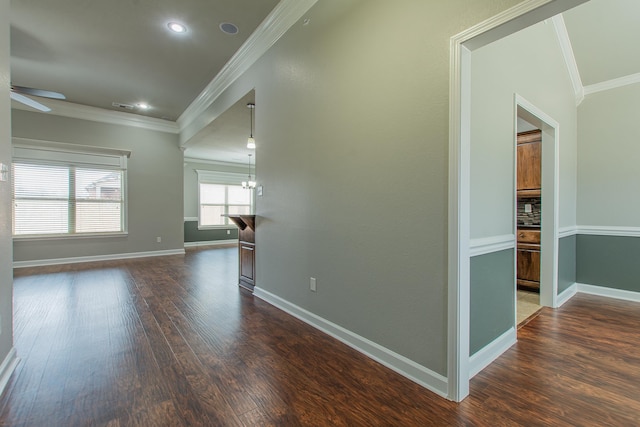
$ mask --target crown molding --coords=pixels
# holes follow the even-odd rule
[[[640,83],[640,73],[633,74],[610,80],[586,86],[584,89],[586,95],[617,88],[633,84]]]
[[[222,93],[226,89],[245,72],[279,39],[303,16],[318,0],[281,0],[273,10],[257,28],[215,77],[187,108],[177,120],[180,132],[188,126],[206,110]]]
[[[179,129],[176,123],[171,121],[153,118],[125,112],[115,111],[78,104],[65,101],[50,99],[42,99],[52,111],[46,113],[37,111],[16,102],[12,103],[12,108],[15,109],[39,113],[99,122],[140,128],[155,131],[177,134],[179,133]]]
[[[576,105],[579,105],[584,99],[586,92],[581,79],[574,53],[563,16],[560,14],[551,18],[564,60],[575,95]]]

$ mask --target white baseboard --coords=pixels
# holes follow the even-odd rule
[[[231,244],[235,244],[239,243],[237,238],[233,239],[220,240],[210,241],[205,241],[189,242],[185,242],[183,247],[188,248],[206,246],[218,246]]]
[[[447,398],[448,384],[447,378],[407,358],[325,319],[260,288],[256,287],[253,294],[261,299],[295,317],[315,328],[333,337],[354,349],[409,379],[443,397]]]
[[[11,375],[14,371],[18,364],[19,360],[15,348],[12,348],[9,352],[0,366],[0,396],[2,395]]]
[[[512,327],[486,346],[478,351],[469,358],[469,379],[471,379],[485,368],[516,343],[517,339],[516,331],[515,327]]]
[[[150,251],[144,252],[124,253],[89,256],[38,260],[22,261],[13,261],[13,268],[19,268],[45,266],[88,262],[116,260],[163,256],[176,255],[184,255],[185,253],[184,249],[171,249],[173,250]]]
[[[640,292],[629,291],[600,286],[577,283],[577,292],[600,296],[624,300],[636,302],[640,302]]]
[[[556,308],[560,307],[563,305],[574,296],[577,294],[578,290],[578,285],[575,283],[568,288],[560,294],[557,296],[556,303]]]

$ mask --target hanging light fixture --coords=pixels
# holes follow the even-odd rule
[[[242,184],[243,189],[255,189],[256,187],[256,182],[252,180],[251,171],[251,158],[252,154],[248,154],[249,158],[249,170],[248,181],[243,181]]]
[[[256,147],[255,140],[253,136],[253,112],[255,108],[255,104],[253,103],[248,103],[247,106],[250,110],[251,112],[250,116],[251,130],[250,136],[248,139],[247,144],[247,148],[250,149],[255,149]]]

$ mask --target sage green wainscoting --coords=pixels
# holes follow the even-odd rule
[[[514,326],[515,306],[515,294],[514,248],[478,256],[471,257],[470,308],[470,356],[486,346]]]
[[[229,229],[212,229],[198,230],[198,221],[184,221],[184,243],[203,242],[227,240],[231,242],[238,239],[238,229],[234,227],[230,227]],[[230,230],[230,234],[227,234],[227,230]]]
[[[576,282],[576,235],[572,235],[559,239],[558,266],[558,285],[557,294],[559,295],[571,286]]]
[[[576,274],[578,283],[612,288],[629,291],[640,292],[640,238],[636,237],[592,235],[578,235],[576,242],[577,253]]]

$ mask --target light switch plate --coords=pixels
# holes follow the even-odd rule
[[[531,213],[532,211],[532,204],[525,204],[524,207],[524,212],[527,213]]]
[[[256,190],[257,194],[257,196],[263,196],[263,186],[261,185],[259,186],[258,186]]]
[[[0,163],[0,181],[8,181],[9,169],[7,165],[3,163]]]

